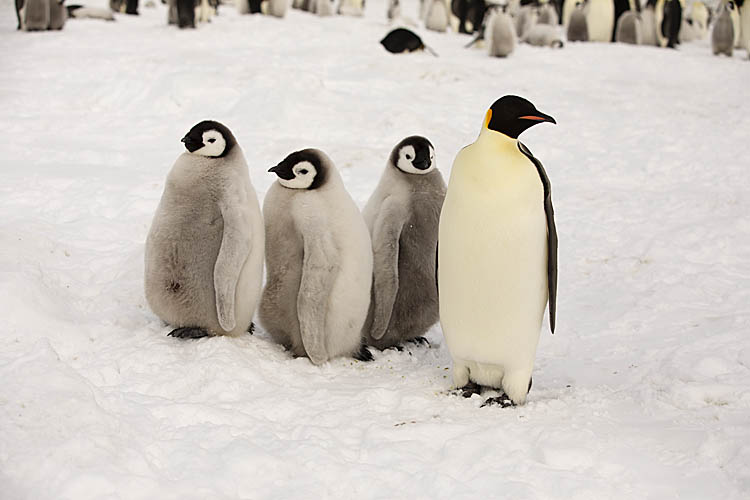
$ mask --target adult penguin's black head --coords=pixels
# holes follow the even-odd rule
[[[485,128],[498,132],[515,139],[524,131],[534,125],[544,122],[556,123],[554,118],[537,110],[533,104],[527,100],[518,96],[506,95],[494,102],[486,114],[484,124]]]
[[[184,144],[186,149],[193,154],[209,157],[223,157],[227,155],[237,143],[236,139],[230,130],[224,125],[218,122],[207,120],[196,124],[181,140]]]
[[[290,154],[277,165],[269,169],[269,172],[273,172],[278,176],[280,185],[292,189],[298,189],[313,190],[318,188],[324,184],[327,178],[328,162],[330,161],[326,155],[322,151],[315,149],[304,149]]]

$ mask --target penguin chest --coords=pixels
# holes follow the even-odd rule
[[[547,229],[543,202],[544,190],[534,165],[520,153],[505,156],[492,162],[466,155],[461,162],[457,161],[440,220],[439,251],[439,285],[440,315],[446,340],[454,357],[490,364],[507,364],[507,357],[533,360],[547,298]]]

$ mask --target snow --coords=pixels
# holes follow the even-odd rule
[[[218,18],[192,32],[167,27],[165,6],[141,7],[141,17],[117,16],[116,23],[70,19],[62,32],[18,33],[11,1],[3,0],[0,18],[0,175],[0,381],[0,495],[3,499],[182,498],[625,498],[738,499],[750,497],[750,233],[746,146],[750,120],[747,53],[737,50],[733,58],[712,56],[706,39],[671,50],[610,44],[570,44],[560,51],[520,45],[506,60],[490,59],[483,51],[463,49],[467,36],[418,31],[439,54],[390,55],[377,42],[387,33],[385,0],[369,0],[364,18],[320,18],[292,9],[285,19],[239,15],[224,5]],[[374,188],[391,148],[405,135],[424,134],[435,144],[438,165],[447,179],[455,153],[476,138],[486,109],[499,96],[514,93],[526,97],[559,123],[531,128],[521,138],[544,163],[552,184],[561,247],[557,334],[543,330],[528,404],[515,409],[480,408],[483,398],[450,396],[450,357],[437,324],[428,334],[433,346],[375,353],[372,364],[341,358],[320,367],[288,355],[260,329],[254,336],[177,341],[149,310],[143,294],[143,244],[168,171],[181,149],[180,139],[198,120],[216,119],[230,126],[243,148],[261,199],[275,177],[265,171],[292,151],[310,146],[324,149],[338,164],[346,185],[361,208]],[[402,12],[415,18],[418,3],[406,1]]]

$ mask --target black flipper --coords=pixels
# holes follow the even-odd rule
[[[366,345],[362,345],[359,351],[353,355],[354,359],[364,362],[369,362],[375,360],[371,352]]]
[[[181,327],[176,329],[175,329],[168,334],[168,336],[172,336],[177,338],[186,339],[196,339],[205,337],[213,335],[209,331],[203,328],[197,327]]]
[[[550,329],[553,334],[555,330],[556,312],[557,272],[557,258],[558,242],[556,228],[554,218],[554,212],[551,197],[551,188],[549,180],[545,171],[540,161],[534,157],[528,148],[519,141],[518,144],[519,149],[535,166],[542,182],[544,190],[544,207],[547,221],[548,237],[548,263],[547,267],[548,277],[549,313]]]

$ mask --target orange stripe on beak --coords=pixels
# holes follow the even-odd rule
[[[528,116],[523,116],[519,117],[519,119],[523,119],[539,121],[546,121],[547,119],[542,117],[531,115],[526,115]]]

